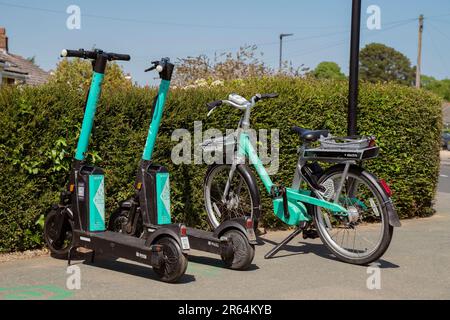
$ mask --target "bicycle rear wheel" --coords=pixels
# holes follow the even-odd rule
[[[366,265],[379,259],[387,251],[393,235],[393,228],[389,222],[389,215],[387,203],[389,199],[371,174],[356,167],[351,167],[343,186],[338,203],[349,211],[348,216],[340,216],[323,208],[315,207],[315,223],[321,240],[339,260],[349,263],[361,265]],[[334,192],[327,190],[328,201],[333,201],[343,173],[343,166],[338,166],[330,169],[321,176],[319,183],[335,190]]]

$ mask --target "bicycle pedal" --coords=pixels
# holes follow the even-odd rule
[[[319,235],[317,231],[313,229],[309,229],[311,230],[304,230],[302,233],[303,238],[304,240],[309,239],[314,239],[312,240],[319,238]]]

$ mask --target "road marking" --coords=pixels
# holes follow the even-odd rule
[[[450,178],[449,177],[448,175],[440,175],[440,177],[446,178]]]

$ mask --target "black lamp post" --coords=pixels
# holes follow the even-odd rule
[[[359,71],[359,61],[360,39],[361,13],[361,0],[352,0],[352,12],[351,35],[350,63],[349,86],[349,94],[348,117],[348,135],[353,136],[357,135],[357,117],[358,95]]]

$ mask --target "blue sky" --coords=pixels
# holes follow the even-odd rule
[[[0,0],[0,26],[6,27],[10,42],[10,51],[27,57],[36,56],[37,63],[46,70],[54,68],[62,48],[100,48],[104,50],[130,54],[133,61],[122,64],[125,71],[131,73],[134,79],[141,84],[152,83],[151,75],[142,73],[151,60],[164,56],[174,58],[206,54],[213,57],[214,52],[235,51],[243,44],[260,44],[258,49],[264,53],[263,60],[274,68],[278,63],[278,34],[294,32],[294,36],[285,42],[284,58],[293,62],[294,66],[304,65],[313,68],[321,61],[335,61],[341,66],[344,72],[348,73],[351,0],[318,0],[314,1],[296,0],[229,0],[225,1],[203,0],[167,0],[163,1],[143,0],[114,1],[58,0]],[[423,73],[442,79],[450,76],[450,0],[363,0],[361,46],[373,42],[381,42],[404,52],[415,65],[417,53],[417,16],[425,14]],[[382,29],[373,31],[367,29],[366,24],[367,15],[365,11],[369,5],[378,5],[381,9]],[[73,4],[81,8],[81,30],[66,29],[67,7]]]

